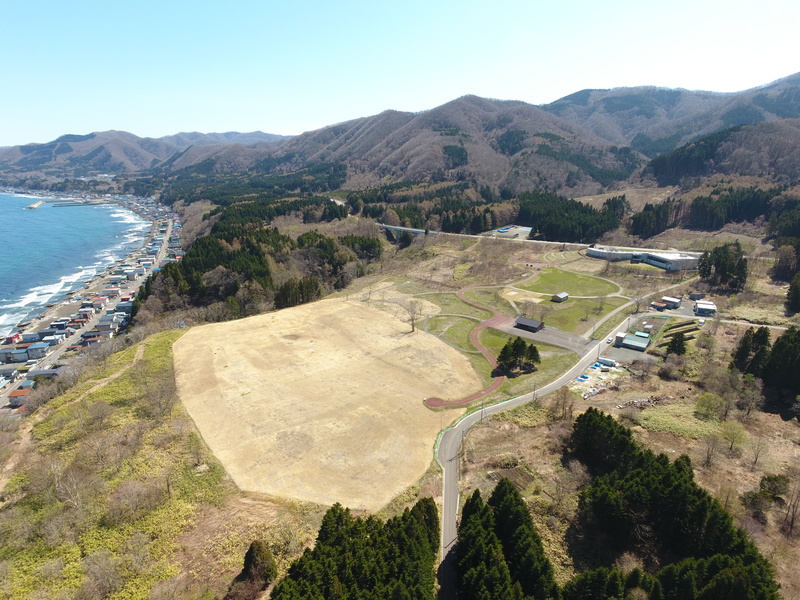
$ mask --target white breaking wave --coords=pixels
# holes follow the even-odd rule
[[[65,291],[72,287],[71,285],[85,277],[96,273],[95,269],[83,267],[79,267],[80,271],[67,275],[61,277],[58,282],[34,287],[29,289],[27,294],[23,296],[14,303],[0,306],[0,310],[26,307],[44,304],[59,294],[60,292]]]
[[[150,222],[143,219],[135,213],[121,208],[112,208],[111,216],[121,222],[133,224],[137,225],[137,227],[142,229],[150,227]]]

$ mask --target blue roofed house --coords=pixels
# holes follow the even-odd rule
[[[41,342],[30,345],[27,350],[28,359],[40,359],[46,357],[50,347],[50,344],[44,342]]]

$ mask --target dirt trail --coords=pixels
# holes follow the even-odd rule
[[[4,490],[10,478],[14,473],[21,458],[33,444],[32,431],[33,427],[52,413],[46,405],[27,418],[24,426],[20,432],[11,456],[0,471],[0,490]],[[102,388],[119,377],[131,368],[143,358],[145,348],[145,344],[140,344],[137,348],[133,361],[108,377],[97,381],[97,383],[70,402],[61,406],[60,408],[72,405],[82,400],[87,396]],[[4,501],[0,501],[0,506],[4,505]]]

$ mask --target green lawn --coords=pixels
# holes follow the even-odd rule
[[[428,319],[427,328],[428,332],[438,337],[464,351],[475,351],[477,350],[470,340],[470,332],[479,324],[476,320],[455,316],[433,316]]]
[[[547,267],[533,280],[517,287],[530,291],[547,294],[555,294],[561,292],[566,292],[571,295],[578,296],[601,296],[619,292],[620,288],[615,284],[595,277],[567,272],[553,267]]]
[[[482,320],[486,320],[492,316],[491,312],[475,307],[460,300],[455,293],[429,293],[419,295],[418,299],[430,302],[440,307],[443,314],[450,314],[471,316]]]
[[[513,317],[517,316],[517,313],[508,301],[499,295],[496,291],[486,290],[472,290],[465,292],[465,297],[480,304],[491,307],[503,315]]]
[[[597,299],[571,299],[566,302],[555,305],[556,307],[545,315],[544,320],[547,325],[551,325],[565,331],[577,333],[582,333],[591,329],[593,323],[597,321],[610,312],[626,303],[626,299],[619,297],[606,298],[602,312],[595,312],[598,305]]]

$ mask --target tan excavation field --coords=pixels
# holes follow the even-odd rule
[[[422,405],[424,397],[460,398],[483,387],[466,356],[419,329],[412,335],[409,323],[356,300],[330,299],[248,318],[192,328],[174,345],[174,361],[180,398],[211,449],[241,489],[327,505],[337,502],[355,509],[376,511],[422,476],[431,463],[433,445],[443,418]],[[461,413],[446,412],[444,425]]]

